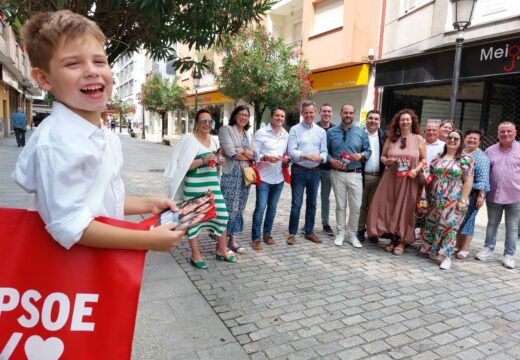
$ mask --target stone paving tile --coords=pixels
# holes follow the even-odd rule
[[[440,271],[437,264],[418,254],[413,247],[407,248],[403,256],[396,257],[383,251],[380,246],[364,243],[362,249],[354,249],[349,243],[339,248],[333,245],[333,238],[325,235],[319,225],[315,232],[323,239],[323,244],[314,244],[298,236],[295,246],[285,245],[290,208],[290,186],[284,186],[273,230],[276,246],[265,246],[261,253],[254,253],[250,247],[251,219],[256,193],[252,187],[244,216],[246,228],[237,241],[248,249],[248,254],[238,256],[234,264],[216,262],[213,255],[215,243],[205,235],[200,237],[201,252],[210,267],[204,271],[195,269],[187,263],[190,253],[187,241],[183,240],[177,248],[166,254],[155,253],[147,258],[134,342],[133,359],[201,359],[205,358],[296,359],[479,359],[520,359],[520,270],[504,270],[501,264],[504,230],[500,225],[496,255],[493,260],[482,262],[473,259],[474,254],[483,244],[486,219],[484,207],[479,214],[471,255],[465,262],[454,259],[451,271]],[[123,172],[128,194],[165,196],[169,182],[160,173],[149,170],[164,169],[172,150],[164,146],[121,136],[126,161]],[[0,139],[0,206],[29,207],[32,198],[13,186],[9,177],[17,152],[13,139]],[[172,327],[178,319],[194,318],[192,325]],[[209,327],[215,333],[200,333],[199,329]],[[331,211],[331,226],[335,226],[334,211]],[[320,218],[319,203],[316,219]],[[335,203],[331,196],[331,210]]]

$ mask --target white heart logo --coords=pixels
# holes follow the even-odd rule
[[[53,337],[43,340],[39,335],[34,335],[29,337],[25,343],[24,349],[28,360],[56,360],[60,358],[64,350],[64,344],[59,338]]]

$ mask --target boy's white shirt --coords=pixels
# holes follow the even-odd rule
[[[47,230],[55,240],[68,249],[80,239],[84,230],[96,216],[105,216],[118,219],[124,219],[125,188],[121,175],[123,161],[120,139],[103,126],[99,128],[73,112],[64,105],[55,101],[51,113],[38,127],[18,158],[12,179],[27,192],[35,194],[36,207],[46,225]]]

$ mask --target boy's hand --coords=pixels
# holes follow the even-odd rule
[[[150,230],[150,238],[149,249],[156,251],[167,251],[172,248],[177,246],[179,242],[182,238],[186,232],[187,228],[180,230],[174,230],[178,224],[165,224]]]
[[[150,209],[153,214],[158,214],[163,211],[167,209],[171,209],[173,211],[178,211],[176,204],[171,200],[167,198],[149,198],[149,203]]]

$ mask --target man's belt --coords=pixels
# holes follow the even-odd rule
[[[381,175],[380,172],[366,172],[363,174],[367,175],[372,176],[379,176]]]
[[[339,171],[339,172],[354,173],[362,173],[362,169],[361,168],[353,169],[345,169],[347,170],[332,168],[332,170]]]
[[[305,171],[320,171],[320,170],[319,166],[317,166],[313,168],[308,168],[298,164],[294,163],[291,165],[297,168],[301,169]]]

